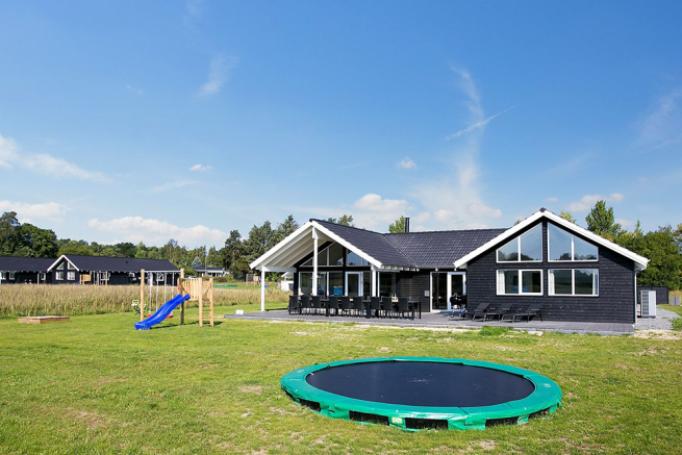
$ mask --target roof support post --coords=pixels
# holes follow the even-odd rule
[[[265,267],[261,268],[260,286],[261,284],[260,297],[260,310],[261,312],[265,312]]]
[[[376,269],[373,265],[371,268],[371,297],[376,297],[377,295],[377,281],[376,283],[377,273]]]
[[[313,248],[313,265],[312,288],[312,295],[317,297],[318,283],[318,244],[319,240],[317,231],[315,227],[312,228]]]

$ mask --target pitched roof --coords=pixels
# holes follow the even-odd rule
[[[80,271],[98,271],[121,272],[138,272],[142,269],[153,271],[179,271],[179,269],[167,260],[121,257],[99,256],[64,255],[51,263],[54,267],[62,258],[66,258]]]
[[[321,220],[314,219],[313,221],[341,237],[367,254],[379,261],[384,265],[408,268],[417,268],[420,266],[413,259],[405,254],[389,241],[385,234],[349,226],[341,225]]]
[[[0,271],[25,272],[46,272],[50,265],[54,262],[54,258],[17,257],[19,256],[0,256]]]
[[[471,230],[459,230],[386,234],[382,234],[390,243],[404,255],[408,257],[421,268],[452,268],[455,261],[506,230],[507,229],[475,229]]]

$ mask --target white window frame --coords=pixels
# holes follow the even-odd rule
[[[499,296],[544,296],[544,275],[542,269],[527,269],[496,269],[496,294]],[[541,287],[540,292],[523,292],[523,272],[539,272],[541,280],[540,279]],[[517,272],[519,285],[518,285],[518,293],[505,293],[504,272],[511,272]]]
[[[55,271],[55,280],[58,281],[63,281],[64,279],[64,272],[60,270],[56,270],[58,271]]]
[[[599,262],[599,247],[588,241],[584,239],[580,239],[595,247],[597,251],[597,259],[587,259],[575,260],[575,241],[576,235],[561,228],[560,227],[550,223],[548,223],[547,234],[547,254],[548,262],[555,263],[562,263],[585,262]],[[570,236],[571,242],[571,259],[552,259],[550,246],[551,242],[550,224],[556,228],[564,231],[566,234]]]
[[[16,272],[11,271],[9,272],[8,273],[8,280],[13,281],[16,279]]]
[[[496,263],[506,264],[527,263],[541,263],[543,259],[542,258],[538,259],[528,260],[521,260],[521,237],[530,231],[540,225],[540,243],[542,247],[542,225],[543,224],[539,223],[529,229],[518,235],[513,239],[506,242],[495,250],[496,259]],[[499,260],[499,256],[498,253],[501,248],[512,242],[512,241],[516,241],[517,247],[517,260],[505,261],[507,260]],[[541,257],[543,253],[541,250]]]
[[[68,272],[67,270],[67,276],[66,274],[67,281],[75,281],[75,271],[73,271],[69,270]]]
[[[329,276],[328,271],[318,271],[318,275],[323,275],[325,277],[322,279],[318,276],[318,289],[321,283],[324,283],[324,292],[322,295],[318,294],[319,297],[323,297],[329,295]],[[301,291],[301,274],[311,274],[311,292],[310,296],[312,296],[312,277],[313,271],[299,271],[298,288],[298,296],[303,295]]]
[[[595,268],[562,268],[558,269],[548,269],[548,295],[558,297],[599,297],[600,292],[599,277],[599,269]],[[588,270],[594,272],[593,279],[593,294],[575,294],[575,270]],[[571,294],[555,294],[554,273],[556,271],[571,271]]]

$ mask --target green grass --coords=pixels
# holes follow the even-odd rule
[[[485,331],[463,333],[318,324],[222,320],[216,327],[170,326],[146,332],[134,332],[132,313],[74,316],[69,323],[29,326],[10,320],[0,320],[0,453],[322,453],[579,453],[679,453],[682,420],[682,340],[645,339],[622,336],[613,337]],[[523,426],[499,426],[483,431],[431,431],[409,433],[382,426],[366,426],[324,418],[293,403],[280,389],[277,381],[287,371],[312,363],[360,356],[417,355],[462,357],[499,362],[535,370],[556,380],[564,390],[564,404],[555,415],[536,419]],[[218,308],[218,316],[239,307]]]
[[[661,305],[657,305],[663,309],[668,310],[677,314],[681,317],[672,320],[672,326],[673,330],[678,331],[682,331],[682,306],[676,305],[672,305],[665,304]]]

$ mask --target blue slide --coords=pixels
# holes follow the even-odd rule
[[[183,294],[178,294],[159,308],[153,315],[142,321],[135,323],[135,330],[149,330],[151,327],[164,321],[175,308],[190,298],[189,294],[181,295]]]

